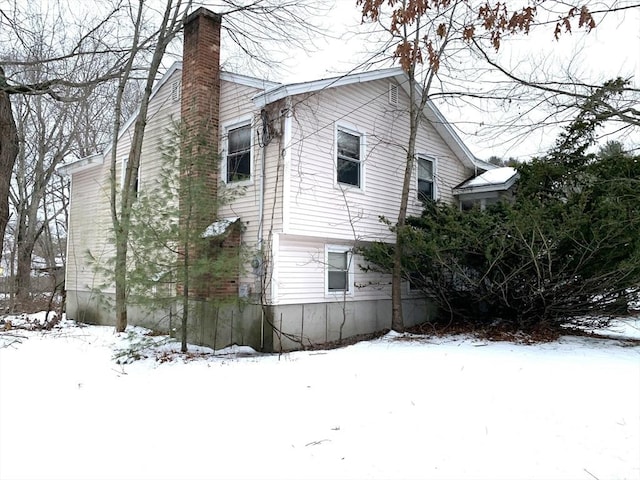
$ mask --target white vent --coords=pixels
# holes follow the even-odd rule
[[[397,105],[398,103],[398,86],[394,84],[390,83],[389,85],[388,96],[388,100],[391,105]]]
[[[182,82],[180,80],[173,82],[171,88],[171,96],[173,101],[176,102],[180,101],[181,97],[182,86]]]

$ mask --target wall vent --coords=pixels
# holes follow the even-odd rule
[[[396,84],[390,83],[389,85],[388,96],[388,100],[391,105],[398,105],[398,97],[399,93],[398,91],[398,87]]]
[[[181,99],[182,86],[182,82],[179,80],[172,82],[171,89],[171,97],[174,102],[179,102]]]

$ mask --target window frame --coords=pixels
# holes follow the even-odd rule
[[[254,129],[251,117],[243,117],[223,125],[223,150],[221,156],[221,179],[227,186],[239,186],[252,184],[254,175]],[[229,181],[228,177],[229,169],[228,170],[229,139],[229,135],[231,131],[240,129],[248,127],[250,132],[249,159],[249,175],[247,179]]]
[[[325,287],[325,296],[329,298],[342,298],[345,296],[352,297],[354,294],[354,263],[354,255],[352,247],[343,245],[326,245],[325,248],[324,265]],[[333,253],[346,254],[347,266],[345,271],[346,277],[346,290],[329,290],[329,276],[330,268],[329,255]]]
[[[437,170],[437,159],[434,155],[423,154],[421,153],[416,155],[416,181],[415,185],[416,191],[416,196],[417,200],[421,202],[425,200],[421,197],[420,188],[420,160],[431,162],[431,178],[432,192],[430,200],[435,201],[437,200],[438,196],[437,186],[436,182]]]
[[[354,126],[343,123],[337,124],[336,125],[334,133],[334,185],[338,188],[343,188],[352,189],[356,191],[365,191],[365,162],[364,162],[366,151],[366,136],[364,132]],[[359,180],[359,184],[357,185],[340,182],[338,179],[339,149],[338,140],[339,142],[339,131],[359,138],[359,158],[357,159]],[[354,159],[348,159],[348,161],[357,161]]]

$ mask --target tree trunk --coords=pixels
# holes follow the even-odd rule
[[[14,165],[19,150],[16,124],[13,115],[11,104],[10,97],[2,88],[7,83],[4,75],[4,71],[0,66],[0,256],[2,256],[3,250],[5,232],[9,218],[9,196],[10,182]]]
[[[29,303],[31,296],[31,260],[34,247],[33,243],[25,241],[22,237],[22,233],[18,233],[17,250],[17,268],[15,280],[15,296],[18,307],[23,309]]]
[[[127,259],[127,237],[122,231],[116,231],[116,241],[115,278],[115,297],[116,319],[116,332],[122,332],[126,329],[128,321],[127,316],[126,293],[126,275],[127,271],[126,267]]]

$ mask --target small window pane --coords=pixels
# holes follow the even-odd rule
[[[360,170],[361,166],[360,159],[360,136],[338,130],[337,135],[337,148],[338,152],[337,159],[337,181],[340,183],[359,187],[361,183],[361,175]]]
[[[338,130],[338,155],[341,157],[347,157],[352,159],[359,160],[360,156],[360,138],[356,135],[351,134],[340,130]]]
[[[419,158],[418,161],[418,178],[425,180],[433,180],[433,162],[427,159]]]
[[[328,267],[328,291],[348,291],[348,252],[329,252],[327,257]]]
[[[347,252],[328,252],[328,264],[330,270],[347,270]]]
[[[418,199],[422,201],[434,199],[433,170],[433,161],[425,158],[418,158]]]
[[[249,125],[238,128],[229,131],[229,153],[236,153],[248,150],[250,149],[251,141],[251,130]]]
[[[347,273],[338,271],[330,271],[328,274],[329,287],[329,291],[347,291]]]
[[[421,200],[433,200],[433,182],[429,181],[422,180],[418,180],[418,198]]]
[[[251,170],[251,129],[250,124],[242,127],[231,130],[228,133],[227,175],[227,182],[242,181],[250,178]]]
[[[361,185],[360,184],[360,163],[338,158],[338,166],[337,179],[339,183],[357,186]]]

